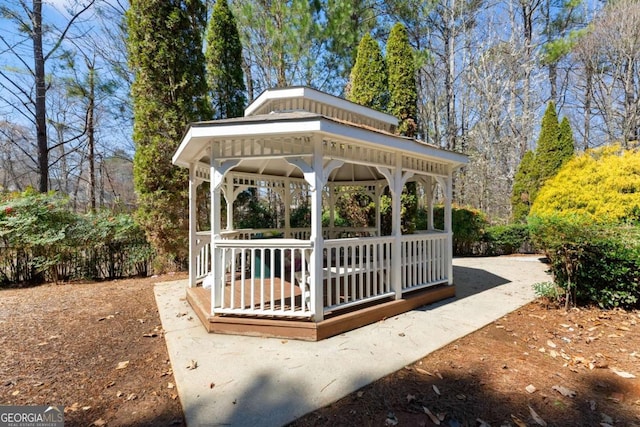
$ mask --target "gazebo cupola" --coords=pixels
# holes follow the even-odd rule
[[[307,87],[266,90],[245,111],[245,117],[190,124],[173,158],[173,163],[189,169],[190,255],[188,298],[209,331],[271,335],[307,339],[320,339],[454,294],[451,257],[452,253],[451,212],[452,172],[467,162],[466,157],[416,140],[395,135],[397,118]],[[275,229],[241,229],[235,225],[234,202],[240,194],[252,188],[258,195],[276,194],[284,219]],[[358,188],[375,204],[375,223],[349,227],[338,227],[335,221],[336,201]],[[418,182],[428,214],[427,228],[408,235],[402,235],[400,194],[408,181]],[[210,182],[211,230],[197,230],[196,189],[204,181]],[[391,235],[382,235],[380,201],[385,190],[392,196]],[[291,212],[301,201],[310,205],[310,223],[302,227],[290,223]],[[434,228],[433,209],[435,194],[440,194],[444,208],[444,227],[440,231]],[[223,199],[227,205],[223,230]]]

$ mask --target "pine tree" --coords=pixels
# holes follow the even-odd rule
[[[385,111],[388,103],[388,79],[386,66],[378,43],[372,38],[370,34],[365,34],[359,44],[357,51],[355,64],[351,72],[350,81],[350,86],[347,93],[347,99],[358,104],[373,108],[381,111]]]
[[[210,90],[215,113],[214,117],[220,119],[225,118],[242,117],[246,102],[244,76],[242,68],[242,47],[236,22],[226,0],[217,0],[208,23],[206,38],[207,46],[205,55],[206,59],[207,82]]]
[[[388,112],[399,119],[398,133],[410,137],[415,137],[417,130],[417,93],[413,50],[409,42],[407,31],[404,25],[396,22],[390,33],[386,48],[386,62],[388,70],[389,103]]]
[[[131,0],[127,16],[129,35],[128,43],[130,67],[135,73],[131,91],[132,95],[134,119],[133,139],[136,147],[134,162],[134,182],[139,203],[137,218],[157,252],[155,269],[160,270],[184,265],[187,259],[188,215],[187,188],[188,176],[186,170],[172,166],[171,160],[186,126],[189,122],[211,118],[211,111],[206,99],[207,87],[205,78],[201,36],[205,25],[206,9],[199,0]]]
[[[534,171],[535,163],[535,155],[533,151],[529,150],[524,155],[519,165],[515,176],[511,200],[512,208],[512,216],[514,222],[526,222],[526,218],[529,213],[533,200],[531,195],[535,192],[535,175]]]

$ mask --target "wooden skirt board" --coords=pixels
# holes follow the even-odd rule
[[[281,318],[267,318],[252,316],[210,315],[211,302],[211,291],[200,287],[187,288],[187,300],[190,304],[208,332],[218,333],[306,340],[315,341],[323,339],[385,319],[411,310],[432,303],[455,296],[455,285],[439,285],[412,292],[399,300],[387,300],[371,305],[363,307],[353,307],[349,312],[339,312],[319,322],[308,320]]]

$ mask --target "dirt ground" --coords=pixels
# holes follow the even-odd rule
[[[606,311],[593,308],[566,311],[536,301],[508,315],[490,325],[441,349],[417,362],[295,422],[293,426],[533,426],[640,426],[640,312]],[[67,426],[158,426],[185,425],[153,293],[153,283],[178,279],[184,274],[164,277],[123,280],[113,282],[55,285],[0,291],[0,347],[2,351],[0,370],[0,404],[21,405],[65,404],[65,420]]]

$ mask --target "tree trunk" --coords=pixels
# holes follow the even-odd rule
[[[47,192],[49,188],[49,161],[48,156],[49,152],[48,147],[46,123],[46,96],[45,65],[42,36],[43,31],[42,26],[42,0],[33,0],[33,15],[32,13],[33,35],[34,67],[36,92],[35,107],[35,116],[39,183],[38,188],[40,192]]]
[[[95,93],[95,72],[92,64],[87,61],[88,71],[89,96],[87,110],[87,123],[88,145],[89,176],[90,192],[90,208],[91,212],[96,212],[96,189],[95,166],[95,138],[94,128]]]

